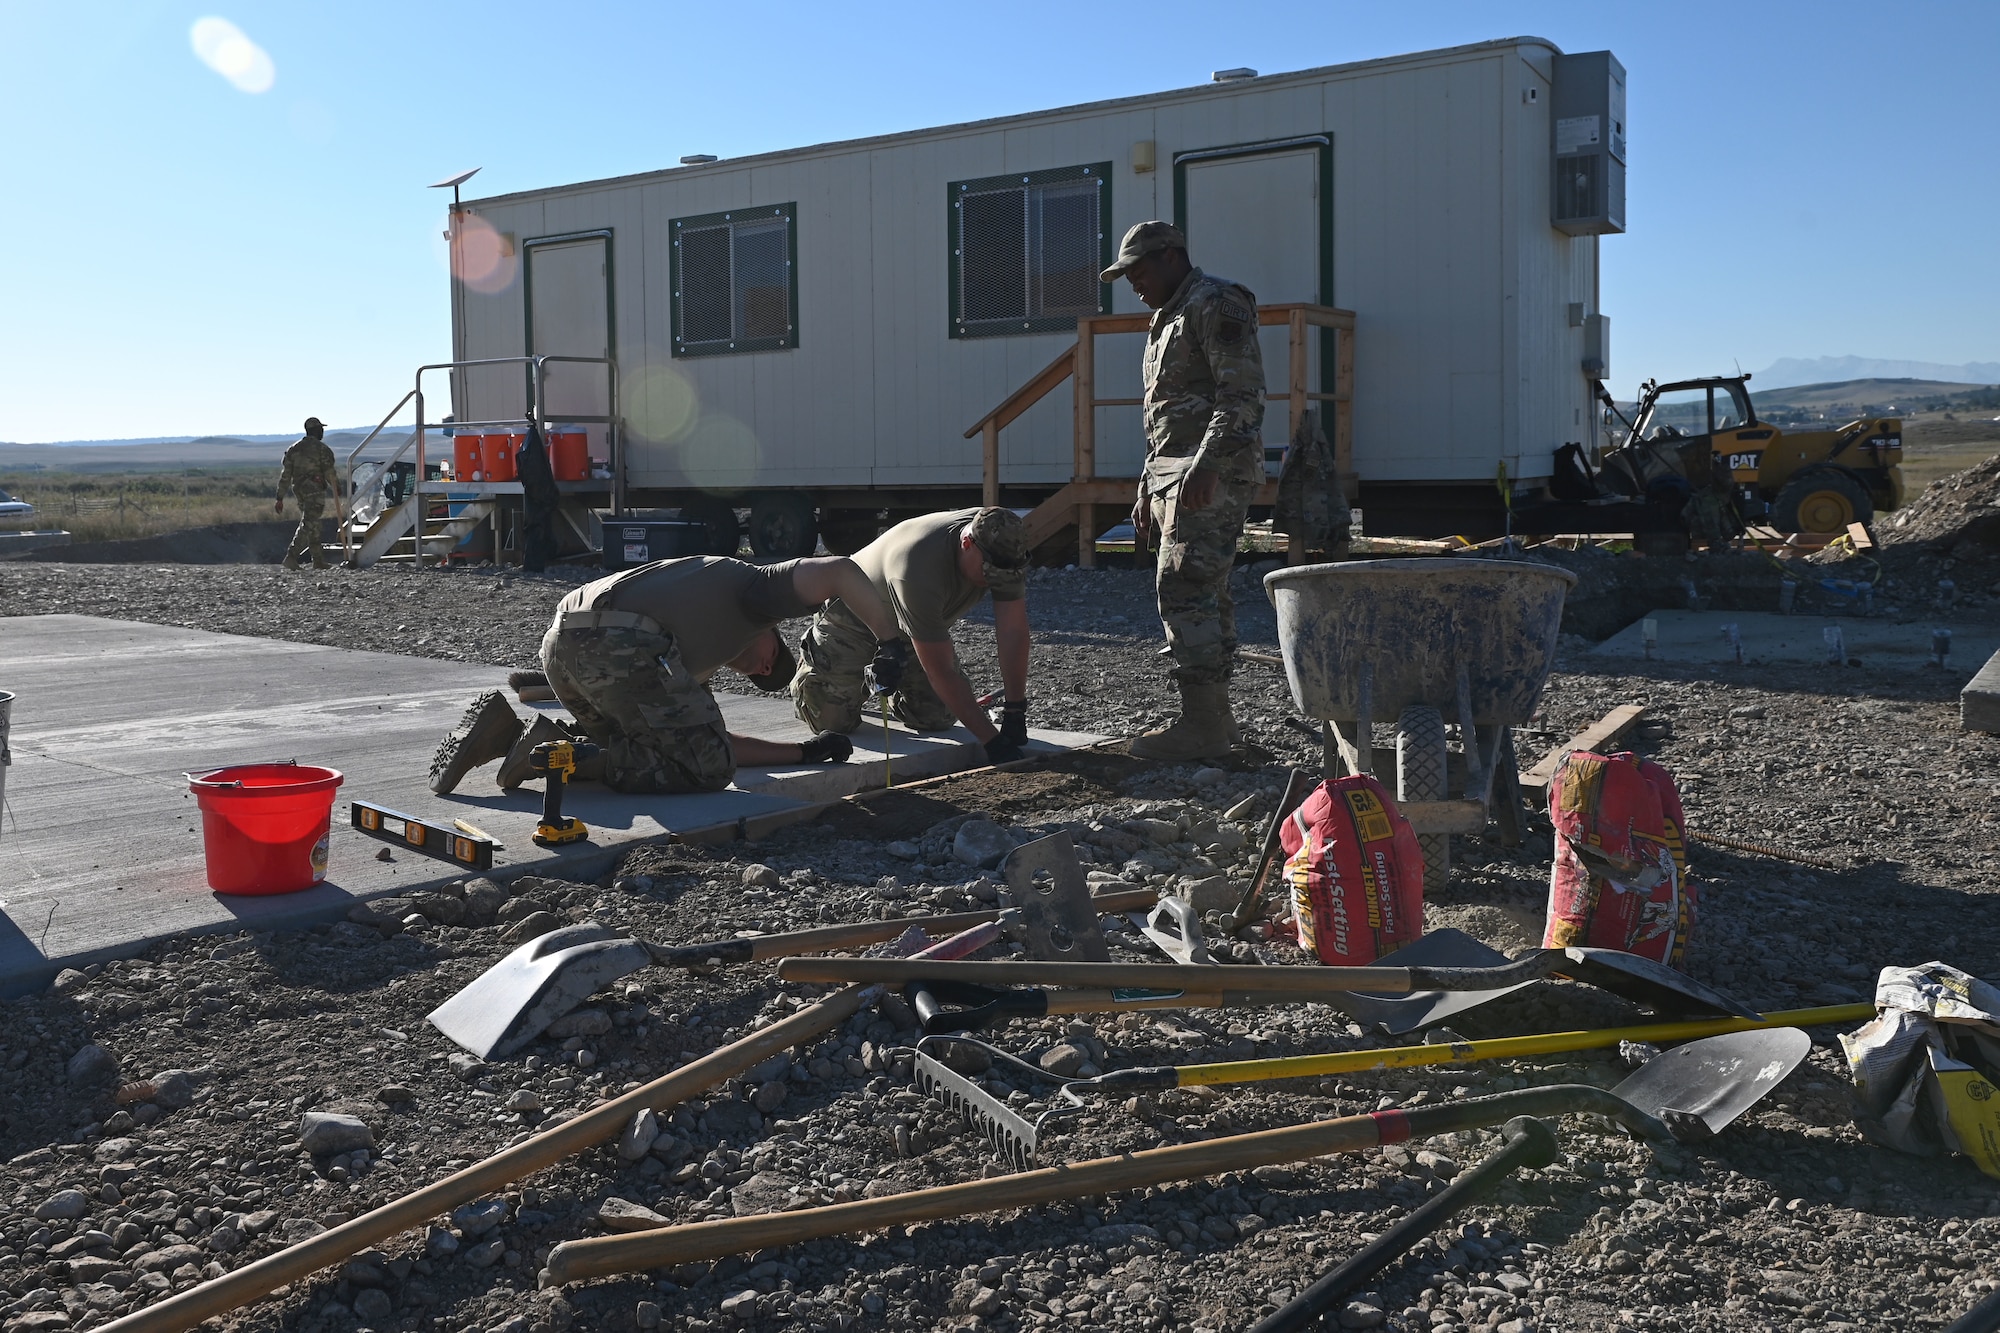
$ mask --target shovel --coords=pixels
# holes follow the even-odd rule
[[[521,945],[429,1014],[428,1021],[446,1036],[482,1059],[506,1056],[533,1041],[557,1019],[612,982],[649,965],[695,968],[714,964],[751,962],[816,950],[866,947],[898,938],[914,926],[938,938],[998,920],[1001,911],[995,910],[817,927],[800,931],[667,947],[617,936],[596,922],[563,928]],[[1086,900],[1085,911],[1119,911],[1151,905],[1156,895],[1151,889],[1121,891]]]
[[[879,989],[851,987],[825,997],[653,1081],[594,1106],[447,1177],[326,1230],[100,1326],[103,1333],[181,1333],[335,1264],[366,1248],[618,1135],[642,1109],[667,1111],[781,1051],[809,1044],[876,1000]],[[944,958],[974,951],[998,940],[1001,927],[990,922],[933,945],[927,953]]]
[[[1552,1163],[1560,1153],[1552,1130],[1540,1119],[1523,1116],[1509,1120],[1503,1128],[1504,1147],[1486,1160],[1455,1178],[1451,1184],[1271,1315],[1255,1324],[1248,1333],[1295,1333],[1308,1328],[1338,1302],[1415,1245],[1468,1204],[1493,1192],[1518,1168],[1538,1169]]]
[[[1327,1120],[1283,1129],[1237,1135],[843,1204],[677,1226],[558,1244],[548,1256],[546,1278],[554,1284],[657,1268],[914,1222],[1002,1211],[1210,1176],[1500,1124],[1516,1116],[1594,1113],[1610,1117],[1657,1146],[1683,1134],[1700,1139],[1719,1131],[1783,1080],[1811,1049],[1808,1036],[1795,1028],[1726,1034],[1665,1052],[1611,1091],[1585,1085],[1560,1085]]]

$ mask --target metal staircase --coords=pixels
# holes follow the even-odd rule
[[[612,513],[624,509],[622,429],[617,413],[617,369],[609,358],[544,355],[440,363],[418,367],[415,384],[346,458],[341,534],[346,563],[358,569],[380,562],[442,563],[481,525],[495,527],[494,558],[502,556],[499,527],[512,528],[520,506],[520,484],[440,480],[426,464],[427,423],[422,385],[425,372],[452,372],[479,367],[518,366],[528,373],[529,398],[526,416],[489,421],[457,421],[460,431],[537,428],[547,437],[549,424],[544,406],[546,367],[557,362],[605,367],[609,412],[595,415],[563,412],[563,422],[605,425],[613,479],[604,483],[558,482],[564,493],[558,514],[589,550],[601,540],[593,506],[608,501]],[[362,457],[387,426],[414,402],[416,420],[411,435],[387,457],[363,462]]]
[[[440,507],[435,499],[416,496],[387,509],[365,525],[355,522],[354,567],[362,569],[378,561],[415,562],[420,541],[417,533],[419,506]],[[451,503],[457,513],[427,517],[422,521],[421,553],[427,561],[440,560],[450,555],[463,539],[494,516],[499,504],[493,499],[489,498]]]

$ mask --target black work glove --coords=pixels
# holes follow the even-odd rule
[[[872,691],[879,693],[891,693],[898,689],[903,678],[910,654],[910,646],[900,638],[877,642],[875,654],[867,670],[868,682]]]
[[[1017,748],[1024,747],[1028,740],[1026,713],[1029,701],[1025,699],[1017,701],[1007,701],[1003,703],[999,729],[999,738]]]
[[[984,751],[989,764],[997,765],[1012,762],[1024,758],[1024,752],[1021,745],[1010,740],[1004,730],[1001,734],[984,744]]]
[[[845,763],[852,756],[853,744],[847,736],[837,732],[826,731],[816,734],[811,740],[801,743],[801,760],[807,763]]]

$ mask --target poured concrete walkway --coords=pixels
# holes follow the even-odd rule
[[[1847,655],[1870,667],[1922,669],[1930,660],[1933,628],[1953,630],[1948,668],[1961,674],[1971,672],[2000,646],[2000,633],[1987,626],[1967,627],[1945,619],[1900,623],[1884,619],[1761,612],[1661,610],[1646,615],[1657,625],[1657,661],[1721,663],[1734,661],[1724,627],[1735,623],[1746,663],[1824,664],[1829,652],[1823,631],[1837,626]],[[1587,651],[1583,656],[1599,658],[1645,658],[1643,618]]]
[[[494,870],[595,878],[624,847],[675,833],[773,816],[883,784],[883,733],[875,723],[857,732],[855,760],[846,765],[739,771],[735,789],[701,796],[633,797],[578,783],[564,807],[592,829],[589,841],[547,851],[529,840],[541,806],[540,783],[507,796],[493,785],[494,764],[473,771],[448,798],[427,790],[429,760],[438,741],[476,693],[504,686],[506,670],[80,616],[0,617],[0,688],[17,694],[0,824],[0,997],[44,985],[59,968],[131,953],[154,939],[185,932],[291,927],[341,916],[357,900],[433,887],[467,872],[403,849],[380,861],[381,843],[349,828],[348,800],[359,798],[440,823],[464,817],[504,842]],[[335,806],[326,882],[306,892],[266,897],[215,895],[206,884],[199,810],[183,775],[236,764],[290,759],[339,769],[346,777]],[[897,782],[979,766],[984,755],[962,729],[919,737],[894,724],[891,761]],[[809,735],[784,699],[720,694],[732,730],[782,741]],[[1036,731],[1031,749],[1052,750],[1095,742],[1095,735]]]

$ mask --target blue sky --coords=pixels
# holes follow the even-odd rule
[[[0,98],[11,187],[0,222],[0,439],[22,441],[183,433],[288,431],[309,411],[341,426],[374,422],[404,390],[415,364],[449,355],[442,193],[426,183],[477,165],[473,196],[654,169],[692,151],[735,155],[1185,86],[1239,64],[1273,72],[1521,34],[1545,36],[1570,51],[1612,48],[1630,70],[1630,234],[1604,239],[1603,309],[1613,318],[1615,383],[1766,365],[1782,356],[1855,355],[1948,362],[2000,359],[2000,175],[1992,167],[2000,107],[2000,3],[1373,4],[1267,2],[920,6],[440,3],[119,3],[0,0]],[[248,92],[197,58],[190,32],[204,17],[226,18],[258,49],[206,47]]]

